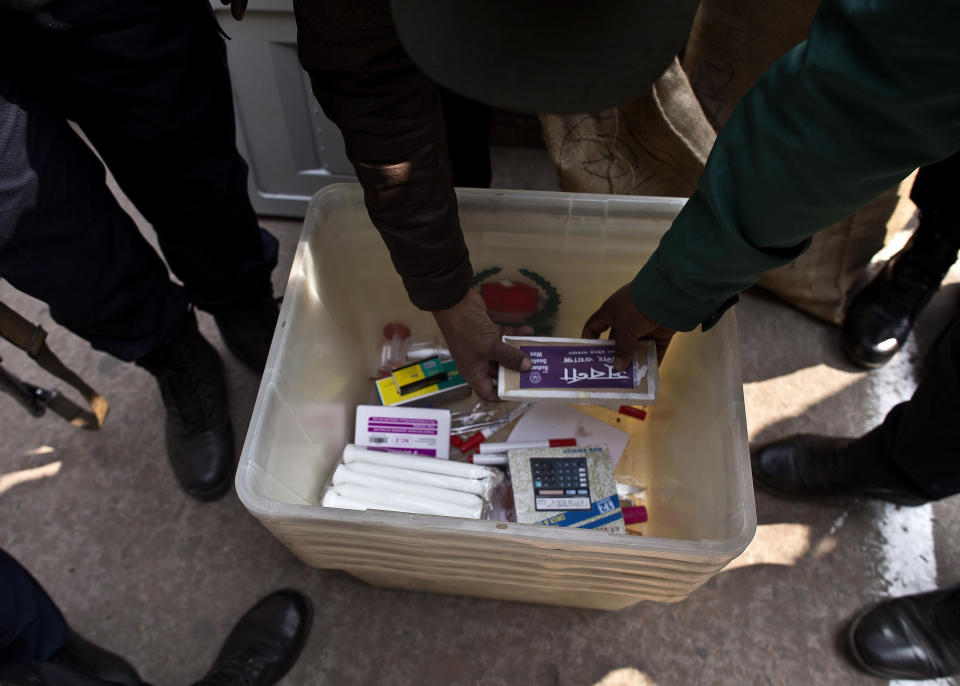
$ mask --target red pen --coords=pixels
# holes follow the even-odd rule
[[[479,431],[461,444],[460,448],[461,452],[465,454],[472,450],[482,443],[496,432],[496,429],[487,428]]]

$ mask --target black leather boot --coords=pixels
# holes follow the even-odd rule
[[[751,451],[752,470],[755,484],[764,490],[779,496],[794,499],[845,496],[860,496],[880,499],[903,505],[916,506],[930,501],[919,496],[882,468],[864,468],[848,449],[853,443],[853,439],[800,434],[767,444]]]
[[[258,374],[262,374],[264,369],[279,315],[279,300],[272,295],[272,286],[268,285],[257,294],[234,303],[208,308],[214,318],[226,346],[235,357]]]
[[[225,381],[221,360],[216,351],[199,332],[194,314],[190,313],[185,330],[171,344],[136,361],[157,378],[166,412],[166,444],[168,457],[177,479],[188,494],[200,500],[210,500],[223,496],[232,482],[235,459],[233,434],[229,415]]]
[[[922,215],[920,225],[903,250],[891,258],[872,282],[851,301],[841,328],[841,345],[848,358],[856,364],[869,368],[882,366],[900,350],[912,329],[916,319],[938,289],[946,273],[955,261],[960,243],[960,229],[949,224],[936,213]]]
[[[848,634],[848,643],[855,663],[867,673],[887,679],[932,679],[960,674],[960,585],[950,588],[884,601],[865,610],[851,623]]]
[[[307,641],[313,617],[311,603],[304,594],[291,590],[281,590],[263,598],[240,619],[225,642],[213,667],[195,686],[269,686],[276,683],[293,667]]]

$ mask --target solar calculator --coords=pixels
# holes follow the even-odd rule
[[[529,458],[534,488],[535,506],[536,511],[579,510],[591,510],[591,504],[587,462],[587,458]]]

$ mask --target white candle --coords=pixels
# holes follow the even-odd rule
[[[343,484],[350,484],[389,491],[411,496],[451,503],[466,508],[482,507],[482,502],[479,495],[408,482],[395,481],[391,479],[355,472],[345,465],[339,465],[334,473],[332,483],[336,486]]]
[[[482,504],[478,503],[475,508],[462,507],[451,503],[390,491],[384,491],[352,484],[341,484],[333,487],[336,493],[347,498],[362,502],[370,503],[374,506],[385,506],[389,509],[408,512],[475,519],[480,519],[482,515]]]
[[[414,470],[450,475],[473,479],[480,479],[491,476],[490,470],[482,466],[399,453],[390,453],[369,450],[349,443],[344,449],[343,456],[343,461],[348,464],[355,462],[363,462]]]

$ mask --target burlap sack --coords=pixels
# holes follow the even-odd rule
[[[682,66],[688,75],[701,106],[709,121],[718,129],[726,123],[736,104],[763,72],[794,46],[804,40],[818,5],[817,0],[701,0],[683,56]]]
[[[644,97],[621,107],[594,114],[540,115],[546,146],[558,168],[561,186],[568,191],[677,196],[690,196],[718,129],[726,122],[740,98],[772,63],[805,38],[818,3],[814,0],[702,0],[683,58],[682,71],[675,62]],[[791,265],[767,274],[759,283],[788,302],[820,318],[835,323],[842,321],[848,292],[872,256],[883,244],[888,222],[898,202],[910,202],[894,188],[856,214],[817,235],[808,251]]]
[[[689,196],[693,192],[715,138],[715,133],[700,107],[678,60],[674,59],[672,64],[646,95],[620,107],[590,114],[540,115],[547,148],[558,170],[561,185],[566,191],[671,196]]]

